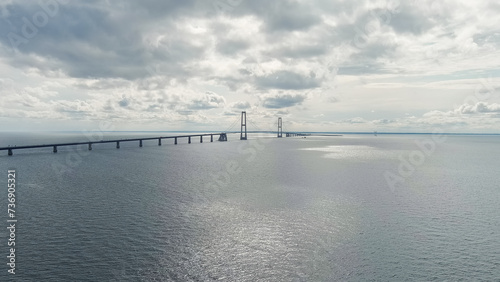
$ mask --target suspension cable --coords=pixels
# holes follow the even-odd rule
[[[228,132],[233,129],[236,124],[239,120],[239,117],[235,119],[232,123],[224,132]]]

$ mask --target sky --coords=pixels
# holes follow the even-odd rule
[[[275,130],[278,117],[282,117],[284,131],[364,132],[433,132],[500,133],[500,3],[496,1],[448,1],[384,0],[362,1],[340,0],[202,0],[86,1],[52,0],[0,0],[0,131],[60,131],[102,130],[103,121],[108,123],[107,129],[158,131],[214,131],[239,130],[240,112],[247,111],[248,130]]]

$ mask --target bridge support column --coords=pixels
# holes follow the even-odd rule
[[[188,136],[188,144],[192,143],[191,142],[191,136]]]
[[[92,150],[92,143],[89,143],[88,145],[88,149],[89,151]]]
[[[174,140],[174,144],[177,145],[177,137],[175,137]]]
[[[278,119],[278,132],[277,136],[278,138],[282,138],[282,119],[280,116]]]
[[[161,138],[159,138],[158,141],[158,146],[161,146],[162,145],[161,140]]]
[[[213,134],[211,134],[211,138],[210,142],[213,142]]]
[[[139,140],[139,147],[142,147],[143,146],[142,141],[143,140]]]
[[[57,153],[58,151],[57,150],[57,146],[53,146],[53,153]]]
[[[247,140],[247,134],[246,117],[246,111],[242,111],[241,118],[241,127],[240,140]]]
[[[119,149],[120,149],[120,142],[116,142],[116,148]]]
[[[221,133],[219,137],[218,141],[227,141],[227,137],[226,133]]]
[[[200,143],[203,143],[203,136],[200,136]]]
[[[13,155],[13,153],[12,149],[8,149],[8,155],[11,156]]]

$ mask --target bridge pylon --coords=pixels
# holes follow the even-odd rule
[[[247,133],[246,116],[246,111],[242,111],[241,118],[241,127],[240,140],[247,140]]]
[[[282,119],[280,116],[278,119],[278,130],[277,137],[280,138],[282,137]]]

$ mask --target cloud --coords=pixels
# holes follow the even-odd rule
[[[356,124],[360,124],[367,123],[367,120],[364,119],[360,117],[356,117],[354,118],[346,119],[341,122],[345,123]]]
[[[448,111],[441,111],[437,110],[429,111],[422,116],[426,118],[439,117],[445,117],[453,119],[458,118],[466,118],[472,116],[489,118],[490,117],[497,117],[500,112],[500,104],[496,103],[479,102],[475,104],[464,104],[459,106],[452,110]]]
[[[204,95],[198,98],[194,98],[187,106],[188,109],[197,110],[204,110],[216,108],[224,106],[226,102],[224,97],[212,92],[206,92]]]
[[[233,111],[224,111],[223,114],[225,116],[239,116],[239,112]]]
[[[261,120],[280,114],[277,109],[286,109],[289,117],[308,127],[321,127],[305,122],[312,118],[319,123],[352,126],[414,129],[441,124],[464,128],[479,126],[466,118],[473,117],[488,125],[488,130],[499,131],[491,121],[498,115],[500,37],[497,24],[500,20],[500,5],[491,1],[347,1],[341,0],[225,1],[230,8],[221,10],[213,6],[214,1],[191,0],[181,1],[46,1],[9,1],[0,3],[0,71],[0,111],[7,120],[15,122],[15,117],[33,118],[42,121],[48,118],[71,120],[112,118],[126,123],[132,120],[149,124],[148,119],[191,128],[222,122],[225,115],[244,110]],[[489,91],[489,99],[478,99],[482,102],[446,110],[477,88],[479,77],[491,77],[480,92]],[[358,124],[356,117],[363,112],[370,113],[370,119]],[[48,11],[45,3],[58,3],[57,10]],[[400,118],[407,112],[419,118]],[[68,123],[68,128],[77,127],[80,122]]]
[[[378,125],[386,125],[391,124],[397,122],[396,120],[386,119],[380,119],[378,120],[373,120],[372,123]]]
[[[306,44],[304,45],[300,45],[292,46],[288,45],[284,46],[280,46],[273,50],[269,52],[269,55],[277,57],[298,58],[296,59],[315,57],[323,55],[328,52],[328,46],[320,44]]]
[[[479,102],[474,105],[468,104],[461,105],[457,110],[461,113],[464,114],[472,114],[491,113],[500,113],[500,104],[495,103],[489,104],[485,102]]]
[[[128,99],[124,97],[123,99],[118,102],[119,106],[122,107],[127,107],[129,104],[130,103]]]
[[[439,127],[443,130],[450,132],[465,132],[463,131],[484,132],[494,130],[500,116],[500,104],[494,103],[480,102],[473,105],[471,104],[463,104],[450,111],[443,111],[435,110],[424,113],[421,118],[416,118],[410,117],[405,119],[401,119],[399,123],[416,126],[419,125],[422,127]]]
[[[429,14],[424,13],[414,4],[407,4],[403,1],[400,5],[405,5],[404,9],[401,9],[400,13],[395,13],[388,16],[386,20],[394,30],[398,33],[421,34],[429,29],[433,27],[432,20],[427,16],[425,16]],[[383,15],[384,11],[373,11],[374,14],[379,13]],[[421,5],[427,6],[427,4],[423,4]]]
[[[65,112],[73,114],[83,114],[88,113],[93,111],[92,105],[85,101],[81,101],[77,100],[78,101],[60,101],[56,103],[55,104],[54,109],[59,112]]]
[[[251,107],[250,103],[247,101],[241,101],[239,102],[233,103],[231,106],[232,108],[237,109],[243,109],[241,110],[247,109]]]
[[[224,40],[217,43],[216,48],[218,52],[224,55],[232,56],[238,54],[242,51],[247,49],[250,45],[249,42],[242,40],[234,40],[230,39],[228,40]]]
[[[296,105],[300,105],[305,100],[307,96],[306,95],[296,94],[276,94],[278,95],[274,95],[266,96],[262,97],[262,103],[263,107],[271,109],[277,109],[295,106]]]
[[[261,88],[276,89],[294,89],[292,90],[314,88],[319,86],[319,84],[314,78],[305,76],[289,71],[278,71],[269,75],[257,77],[256,82],[257,86]]]
[[[45,71],[61,69],[72,77],[115,78],[133,79],[147,76],[148,74],[145,67],[159,61],[168,62],[165,66],[165,72],[181,74],[181,65],[186,62],[200,57],[204,52],[203,47],[191,39],[194,34],[185,33],[179,30],[176,24],[177,12],[184,11],[189,11],[188,7],[194,4],[193,0],[180,3],[169,1],[165,4],[161,4],[154,1],[148,1],[139,6],[128,2],[121,5],[114,5],[70,2],[64,5],[60,4],[54,16],[49,16],[46,24],[37,28],[32,17],[38,13],[44,11],[36,2],[26,2],[8,4],[6,8],[10,13],[11,27],[4,25],[0,30],[6,34],[14,34],[23,37],[23,29],[26,25],[33,26],[36,31],[33,37],[25,42],[12,46],[11,42],[7,36],[1,37],[0,42],[5,46],[14,47],[20,54],[10,58],[10,63],[19,67],[36,67]],[[168,30],[172,44],[166,46],[158,43],[153,49],[148,39],[150,32],[158,32],[163,35]],[[39,61],[22,59],[28,54],[38,56],[42,58],[51,57],[50,61]],[[173,16],[154,22],[156,13]],[[134,15],[134,21],[129,21],[132,11]],[[175,34],[185,34],[176,38]],[[159,10],[152,10],[153,6]]]
[[[285,110],[280,110],[275,113],[278,115],[289,115],[290,113],[291,112],[287,109],[283,109]]]
[[[261,18],[265,32],[273,34],[276,33],[300,31],[307,31],[316,25],[321,23],[321,19],[308,1],[302,1],[288,0],[277,2],[273,2],[262,0],[258,0],[254,1],[244,1],[240,4],[241,9],[235,9],[234,13],[237,15],[247,15],[249,14]]]

